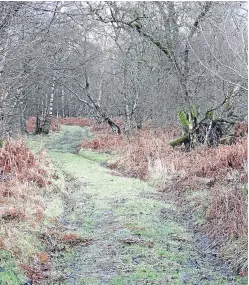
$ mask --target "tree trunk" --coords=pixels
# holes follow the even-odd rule
[[[126,103],[126,109],[125,107],[126,113],[126,117],[125,128],[125,132],[127,136],[131,136],[132,134],[132,122],[130,109],[128,103]]]
[[[46,108],[45,114],[42,115],[42,121],[37,115],[35,135],[36,134],[41,134],[39,133],[48,134],[50,130],[50,129],[53,112],[54,97],[55,83],[55,79],[53,82],[52,89],[49,102],[49,106],[50,107]]]
[[[121,134],[121,130],[119,126],[113,122],[110,118],[106,118],[107,123],[108,123],[112,130],[114,132],[118,134]]]
[[[42,132],[41,123],[42,125],[42,121],[39,116],[38,114],[36,117],[36,125],[35,134],[41,134]]]
[[[45,134],[48,134],[50,130],[51,123],[53,112],[54,95],[55,84],[55,80],[53,80],[53,83],[50,97],[49,106],[49,110],[46,115],[42,127],[43,130],[41,131]]]
[[[169,143],[170,146],[174,147],[182,145],[184,143],[185,145],[190,143],[189,135],[183,135],[183,136],[174,140],[170,142]]]
[[[62,114],[62,118],[65,118],[65,92],[63,84],[62,87],[62,91],[61,89],[62,94],[61,95],[61,99],[62,107],[61,108],[62,112],[61,116]]]

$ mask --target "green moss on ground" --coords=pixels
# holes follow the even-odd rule
[[[25,283],[26,279],[23,273],[18,267],[16,263],[14,258],[9,251],[4,250],[0,250],[0,284],[3,285],[22,285]]]
[[[111,155],[104,153],[96,152],[88,150],[81,149],[79,152],[79,155],[89,160],[99,163],[109,163],[115,161],[115,158]]]

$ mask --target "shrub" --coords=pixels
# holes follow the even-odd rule
[[[235,127],[235,133],[236,137],[246,137],[248,133],[248,122],[244,121],[243,122],[239,122]]]
[[[178,170],[185,170],[185,175],[188,177],[196,176],[201,177],[214,177],[222,179],[232,170],[244,170],[244,166],[247,160],[247,141],[244,139],[232,145],[220,145],[217,147],[212,148],[204,147],[199,148],[186,153],[177,153],[179,154],[174,156],[177,171]]]
[[[99,134],[96,138],[86,141],[82,142],[80,146],[81,148],[85,148],[90,149],[97,151],[110,152],[118,150],[120,150],[127,144],[126,139],[123,135],[112,134],[108,133],[101,133],[103,134]]]
[[[9,139],[4,143],[3,148],[0,148],[0,160],[1,180],[8,180],[12,177],[17,177],[20,181],[25,182],[34,182],[40,186],[44,186],[51,183],[48,173],[44,168],[44,165],[40,163],[45,157],[45,152],[41,153],[40,156],[35,156],[30,150],[27,145],[24,141],[20,139],[16,141]]]
[[[219,185],[214,190],[211,201],[206,217],[206,227],[207,231],[211,237],[218,239],[222,239],[243,237],[247,237],[247,231],[248,227],[247,222],[247,195],[243,192],[243,188],[236,187],[232,187],[228,184],[226,187]]]
[[[0,249],[11,253],[11,260],[25,271],[27,276],[35,282],[39,279],[35,274],[30,274],[29,268],[31,268],[37,255],[39,258],[39,264],[43,261],[37,251],[40,245],[40,242],[37,235],[37,230],[41,231],[45,217],[45,210],[43,196],[43,192],[46,188],[40,189],[45,186],[51,183],[50,175],[53,175],[52,166],[44,151],[37,156],[32,153],[25,142],[20,139],[16,141],[8,139],[0,150],[0,167],[1,171],[0,178]],[[8,266],[9,258],[6,262],[2,262],[3,269]],[[12,273],[12,267],[9,272]]]
[[[67,125],[73,125],[83,127],[88,127],[93,124],[93,119],[87,118],[60,118],[59,121],[60,124]]]

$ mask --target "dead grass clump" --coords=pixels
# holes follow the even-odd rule
[[[110,152],[120,150],[127,144],[127,139],[123,136],[125,135],[120,135],[108,133],[100,133],[96,138],[86,141],[83,142],[80,146],[81,148],[85,148],[90,149],[97,151]]]
[[[93,132],[97,132],[98,134],[103,133],[113,133],[110,127],[107,122],[100,122],[96,120],[92,120],[91,125],[91,129]],[[119,117],[115,117],[111,119],[111,120],[120,127],[122,133],[124,133],[124,124],[125,126],[123,119]]]
[[[35,131],[36,127],[36,117],[34,116],[30,116],[32,117],[29,117],[26,123],[26,127],[28,132],[31,133],[33,133]],[[50,131],[55,132],[61,131],[60,130],[60,123],[58,119],[54,118],[52,118],[51,122]]]
[[[0,182],[0,218],[6,221],[17,218],[23,220],[25,219],[36,220],[38,219],[39,221],[44,219],[43,213],[44,209],[41,201],[41,197],[38,194],[39,188],[34,185],[28,185],[21,182],[17,179],[12,179],[11,181],[5,182]]]
[[[117,167],[125,171],[125,173],[142,179],[146,179],[155,175],[155,174],[162,179],[176,176],[181,178],[181,181],[189,184],[193,183],[196,177],[206,177],[219,179],[223,179],[229,172],[234,170],[243,171],[247,158],[247,143],[246,139],[240,139],[235,145],[221,145],[216,148],[201,147],[188,152],[183,152],[178,150],[174,150],[168,145],[168,141],[172,138],[172,132],[168,132],[158,131],[155,133],[149,130],[142,130],[135,133],[133,137],[129,140],[124,135],[115,135],[109,132],[102,131],[92,140],[81,143],[81,148],[88,148],[99,151],[118,151],[121,155]]]
[[[25,273],[25,274],[32,284],[40,284],[42,281],[43,280],[48,278],[48,273],[47,273],[50,268],[50,264],[46,265],[37,263],[36,266],[28,266],[30,265],[23,264],[20,266],[21,268]]]
[[[205,147],[201,147],[194,149],[189,152],[185,152],[169,147],[168,142],[178,133],[178,129],[174,132],[173,130],[169,131],[153,131],[148,129],[137,131],[129,140],[123,135],[116,135],[112,133],[106,124],[99,129],[97,124],[93,125],[96,134],[95,139],[81,143],[81,148],[89,148],[93,150],[109,152],[114,150],[120,153],[120,160],[114,165],[126,174],[143,179],[154,178],[166,182],[161,184],[167,183],[172,177],[175,178],[185,186],[198,184],[197,178],[201,177],[208,178],[224,179],[230,172],[236,170],[244,173],[244,181],[246,178],[246,173],[244,167],[247,160],[247,142],[246,138],[239,138],[236,144],[230,145],[222,145],[213,148]],[[238,126],[238,130],[243,129],[243,135],[245,132],[245,124]]]
[[[80,147],[90,149],[97,151],[110,152],[118,152],[120,157],[118,161],[112,164],[111,167],[120,169],[124,174],[142,179],[147,179],[149,176],[149,172],[157,160],[168,156],[173,153],[173,149],[166,143],[172,138],[172,133],[158,130],[156,132],[148,129],[136,131],[133,136],[129,138],[122,134],[121,135],[113,134],[107,124],[96,124],[92,128],[96,134],[94,139],[83,142]]]
[[[72,118],[61,118],[59,119],[59,123],[63,125],[73,125],[83,127],[88,127],[92,125],[93,123],[93,119],[87,118],[74,118],[70,117]]]
[[[97,132],[98,134],[103,133],[109,133],[110,129],[110,127],[105,123],[97,122],[95,119],[91,125],[91,129],[93,132]]]
[[[21,264],[20,267],[25,273],[27,277],[32,283],[37,284],[38,284],[44,280],[49,278],[49,270],[51,270],[51,259],[49,255],[45,252],[37,252],[35,256],[35,263],[31,265],[25,264]]]
[[[248,228],[247,221],[247,199],[246,195],[241,188],[237,187],[238,188],[228,186],[226,187],[222,186],[215,188],[212,197],[206,217],[206,229],[210,236],[220,240],[223,239],[231,238],[246,237]]]
[[[248,133],[248,122],[244,121],[243,122],[239,122],[235,127],[235,136],[238,137],[246,137]]]
[[[155,160],[163,156],[166,156],[173,151],[167,144],[168,139],[170,135],[165,132],[159,131],[155,134],[153,131],[147,130],[141,130],[134,133],[134,136],[129,139],[124,135],[122,133],[121,135],[113,134],[110,129],[107,129],[108,126],[106,126],[97,132],[95,127],[96,136],[93,140],[86,141],[81,144],[81,148],[86,148],[91,149],[96,151],[111,152],[115,151],[115,152],[119,153],[120,157],[116,163],[112,163],[111,166],[113,168],[117,168],[127,175],[144,179],[148,178],[149,170],[149,164],[153,164]]]
[[[235,170],[243,174],[240,179],[245,180],[246,173],[245,168],[247,160],[247,143],[246,139],[242,139],[235,144],[231,145],[221,145],[215,148],[202,147],[186,152],[172,151],[168,156],[160,158],[165,168],[170,167],[178,175],[181,182],[185,182],[185,187],[187,184],[193,186],[198,177],[210,178],[214,178],[217,180],[223,180],[227,178],[228,174],[235,171]]]
[[[29,133],[31,133],[35,131],[36,125],[36,117],[34,116],[30,116],[32,117],[29,117],[26,123],[26,128]]]
[[[149,173],[152,167],[155,166],[157,160],[169,156],[170,156],[173,150],[167,144],[170,135],[165,132],[157,132],[156,134],[153,132],[148,130],[144,130],[136,133],[133,137],[123,150],[119,163],[118,167],[126,173],[132,176],[137,177],[144,180],[149,178]]]
[[[40,246],[40,242],[37,233],[43,226],[45,218],[45,210],[43,192],[47,185],[51,184],[51,177],[53,174],[53,168],[45,152],[40,153],[38,156],[34,155],[23,140],[19,140],[15,141],[8,139],[0,150],[0,167],[1,171],[0,180],[0,249],[10,252],[12,257],[14,258],[19,267],[24,269],[28,277],[32,277],[34,281],[39,279],[33,271],[32,266],[37,258],[38,249]],[[5,268],[5,263],[1,265]]]
[[[233,145],[221,145],[216,148],[200,148],[192,151],[188,153],[179,154],[178,158],[176,158],[175,163],[177,165],[176,170],[183,170],[184,172],[185,179],[191,180],[197,177],[205,177],[214,178],[220,180],[224,180],[229,173],[235,170],[239,171],[244,172],[247,159],[247,144],[245,140],[243,140]]]
[[[49,162],[46,162],[47,165],[42,164],[40,160],[46,161],[44,152],[39,157],[35,156],[30,150],[27,145],[24,141],[20,139],[16,141],[8,139],[0,150],[0,167],[2,178],[1,180],[9,180],[13,178],[13,177],[17,177],[20,181],[25,182],[34,182],[41,187],[51,183],[48,173],[45,169]]]
[[[122,131],[122,134],[115,134],[107,123],[103,123],[99,122],[96,120],[92,120],[90,123],[91,129],[95,134],[94,138],[90,140],[82,142],[83,143],[79,146],[82,148],[91,149],[91,150],[107,152],[117,152],[115,151],[122,152],[125,146],[126,147],[129,142],[127,138],[123,133]],[[112,119],[122,130],[124,125],[122,119],[117,117]]]
[[[61,125],[58,120],[59,119],[52,118],[50,129],[50,131],[55,132],[56,132],[60,131],[61,127]]]
[[[232,269],[238,273],[242,277],[248,276],[248,242],[247,237],[241,237],[243,238],[234,239],[230,240],[226,245],[221,248],[221,253],[222,257],[228,261]]]
[[[45,217],[45,209],[43,199],[41,195],[41,189],[34,185],[35,184],[30,185],[21,182],[16,178],[6,182],[0,182],[0,249],[10,252],[15,259],[15,263],[21,268],[23,266],[30,267],[34,262],[40,246],[40,242],[37,236],[37,231],[41,230]],[[28,273],[27,277],[31,277]],[[5,267],[5,264],[1,265]]]

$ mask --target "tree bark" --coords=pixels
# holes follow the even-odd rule
[[[189,143],[189,135],[185,135],[181,137],[174,140],[170,142],[169,143],[170,146],[174,147],[182,145],[184,142],[184,144]]]

